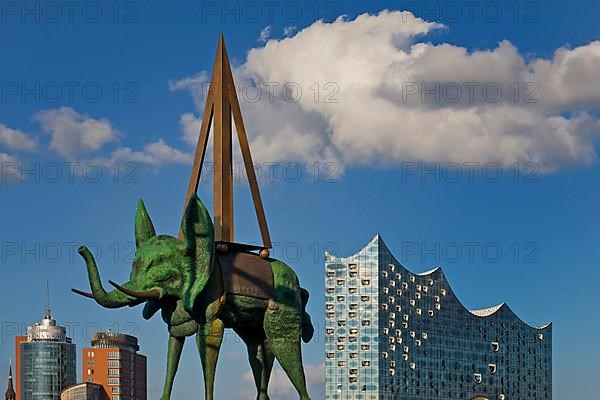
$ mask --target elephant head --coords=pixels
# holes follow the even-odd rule
[[[204,289],[213,271],[214,265],[214,229],[209,212],[197,196],[193,196],[188,203],[181,225],[184,238],[182,242],[174,237],[165,235],[156,235],[155,229],[142,200],[138,202],[135,221],[135,234],[136,250],[129,281],[121,286],[109,281],[116,289],[109,292],[104,290],[96,263],[90,251],[85,246],[79,247],[79,252],[86,262],[92,294],[73,289],[76,293],[92,298],[99,304],[107,308],[117,308],[127,306],[134,306],[147,302],[143,317],[149,318],[159,308],[158,304],[166,297],[182,301],[187,312],[192,314],[196,299]]]

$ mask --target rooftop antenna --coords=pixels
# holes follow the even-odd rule
[[[46,306],[45,319],[52,319],[51,313],[50,298],[50,293],[49,282],[50,281],[46,280]]]

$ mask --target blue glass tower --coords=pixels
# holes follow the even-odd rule
[[[76,383],[76,347],[66,335],[66,329],[57,325],[48,310],[45,317],[37,323],[29,327],[27,341],[20,344],[20,369],[21,391],[18,397],[22,400],[59,400],[62,390]]]
[[[394,258],[378,234],[364,249],[352,256],[341,259],[326,253],[326,400],[383,400],[446,400],[450,399],[505,400],[539,400],[552,399],[552,328],[550,324],[540,328],[533,328],[522,321],[504,304],[483,310],[471,311],[466,309],[455,296],[440,268],[421,274],[412,274]]]

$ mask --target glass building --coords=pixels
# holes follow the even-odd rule
[[[28,326],[27,339],[19,344],[20,391],[19,400],[60,400],[61,391],[66,388],[76,383],[76,347],[66,335],[66,329],[57,325],[49,310],[43,319],[32,326]]]
[[[384,399],[411,400],[473,399],[482,400],[539,400],[552,398],[552,328],[550,324],[539,328],[532,327],[523,322],[504,304],[482,310],[466,310],[453,292],[440,268],[416,275],[404,268],[392,255],[378,234],[366,247],[353,256],[340,258],[326,253],[326,400]]]

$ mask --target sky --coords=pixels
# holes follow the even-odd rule
[[[106,310],[69,292],[72,287],[88,289],[84,263],[73,250],[86,242],[97,257],[103,280],[127,281],[133,248],[133,221],[137,199],[143,198],[158,232],[173,235],[177,232],[206,90],[220,32],[224,34],[233,69],[274,246],[271,253],[294,267],[303,286],[312,293],[308,308],[317,329],[316,339],[302,348],[312,398],[323,398],[324,251],[343,257],[357,252],[379,232],[402,265],[418,273],[441,265],[462,302],[472,310],[506,302],[527,323],[537,326],[553,321],[555,399],[593,399],[600,390],[595,370],[600,351],[592,342],[600,323],[595,306],[600,263],[598,216],[600,166],[598,162],[600,36],[597,1],[581,0],[575,5],[557,1],[374,1],[364,2],[176,2],[119,1],[115,2],[3,2],[0,11],[1,80],[0,93],[0,223],[1,309],[0,372],[14,355],[13,336],[44,316],[46,279],[50,282],[52,312],[82,349],[95,331],[111,328],[140,337],[141,352],[149,356],[149,398],[160,398],[165,362],[167,333],[159,317],[144,322],[140,309]],[[244,348],[232,333],[226,336],[217,376],[218,398],[255,398]],[[245,178],[237,169],[236,176],[236,240],[256,243],[260,239]],[[172,398],[196,399],[203,390],[198,356],[193,341],[187,344]],[[274,398],[297,398],[283,374],[276,370],[271,389]],[[209,165],[198,192],[210,208],[212,184]]]

